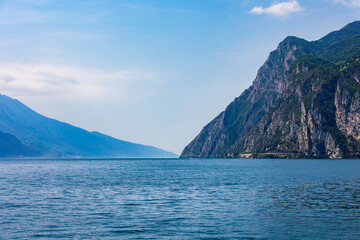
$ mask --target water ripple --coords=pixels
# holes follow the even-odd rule
[[[360,239],[360,161],[350,160],[237,160],[213,160],[142,160],[40,161],[0,161],[0,239],[244,239]]]

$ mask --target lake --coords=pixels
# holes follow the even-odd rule
[[[199,159],[195,160],[169,159],[115,160],[0,160],[0,239],[193,239],[360,239],[360,160],[307,160]]]

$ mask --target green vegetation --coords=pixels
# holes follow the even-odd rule
[[[338,128],[336,120],[337,109],[335,97],[339,88],[339,94],[344,94],[349,106],[354,98],[360,96],[360,22],[355,22],[338,31],[331,33],[320,40],[311,42],[295,37],[287,37],[276,50],[271,53],[268,60],[259,71],[256,84],[252,86],[226,108],[223,124],[220,129],[210,129],[220,124],[209,124],[206,128],[210,127],[196,144],[202,147],[206,140],[213,139],[211,145],[212,153],[205,153],[206,157],[217,156],[231,156],[235,157],[239,154],[243,154],[251,152],[253,157],[328,158],[329,151],[333,156],[354,157],[360,157],[360,141],[346,135]],[[327,141],[329,135],[333,138],[336,146],[332,146],[330,150]],[[286,69],[286,64],[290,64],[290,69]],[[345,111],[349,111],[348,106],[344,106]],[[284,86],[283,92],[278,90]],[[216,141],[220,138],[224,141]]]

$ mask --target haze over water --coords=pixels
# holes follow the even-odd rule
[[[250,160],[236,159],[174,160],[160,160],[0,160],[0,239],[169,239],[360,239],[360,160]]]

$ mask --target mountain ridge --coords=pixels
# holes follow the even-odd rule
[[[177,155],[154,147],[129,142],[117,139],[101,133],[88,131],[57,120],[46,117],[34,111],[19,101],[4,95],[0,95],[0,132],[10,134],[20,141],[25,146],[40,154],[35,157],[50,158],[65,158],[98,157],[175,157]]]
[[[286,38],[278,45],[277,49],[271,52],[267,60],[259,70],[253,84],[238,97],[221,113],[212,121],[204,127],[198,136],[183,150],[181,157],[257,157],[275,157],[332,158],[359,157],[359,142],[350,134],[360,132],[360,123],[358,104],[360,100],[359,95],[348,93],[347,84],[357,89],[359,82],[354,80],[358,70],[354,68],[347,78],[341,77],[351,64],[357,64],[357,57],[360,53],[360,21],[351,23],[338,31],[333,32],[318,40],[310,42],[303,39],[291,36]],[[343,105],[339,101],[340,97],[345,95],[349,98],[342,101],[347,103],[346,109],[341,110]],[[281,102],[287,102],[289,106],[282,106]],[[323,100],[327,107],[320,105]]]

